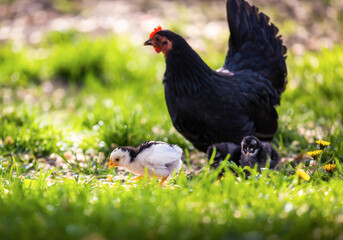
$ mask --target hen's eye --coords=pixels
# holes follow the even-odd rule
[[[118,162],[119,160],[119,158],[117,158],[114,160]]]
[[[156,42],[159,42],[160,40],[161,39],[157,37],[156,40]]]

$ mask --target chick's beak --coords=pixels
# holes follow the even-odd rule
[[[118,164],[113,161],[112,162],[112,158],[110,158],[110,161],[108,165],[109,165],[109,169],[113,168],[114,167],[118,166]]]
[[[110,162],[109,165],[109,169],[111,169],[117,166],[118,166],[118,164]]]
[[[152,40],[153,39],[150,39],[144,42],[144,46],[153,45]]]
[[[247,156],[250,156],[252,154],[249,152],[245,152],[244,150],[244,154]]]

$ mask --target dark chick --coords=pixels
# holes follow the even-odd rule
[[[215,151],[215,155],[211,167],[216,168],[219,166],[220,162],[224,160],[227,156],[229,153],[231,157],[227,160],[235,162],[238,166],[239,162],[241,153],[240,145],[239,145],[232,143],[219,143],[213,145],[208,148],[207,153],[208,160],[210,161],[211,157],[212,157],[213,151]]]
[[[184,38],[173,32],[156,28],[151,34],[145,45],[152,45],[156,51],[164,54],[166,65],[166,70],[164,76],[165,96],[166,102],[171,119],[175,128],[199,150],[205,152],[213,143],[232,142],[239,145],[244,136],[253,135],[262,140],[271,140],[276,132],[278,115],[274,107],[280,103],[280,96],[285,89],[287,72],[285,60],[286,49],[278,32],[278,28],[269,22],[269,18],[255,7],[242,0],[227,0],[227,15],[230,32],[229,47],[223,67],[216,71],[211,69],[189,45]]]
[[[277,152],[273,146],[269,143],[260,141],[260,140],[253,136],[247,136],[242,140],[241,147],[241,156],[239,162],[239,164],[243,167],[248,166],[252,168],[254,168],[255,164],[259,165],[258,166],[258,171],[266,165],[268,159],[270,159],[270,169],[275,169],[275,168],[279,161],[279,156]]]

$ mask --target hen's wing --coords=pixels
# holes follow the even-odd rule
[[[283,44],[281,36],[277,35],[279,30],[276,26],[269,22],[269,17],[258,10],[255,6],[251,6],[243,0],[227,0],[227,17],[230,30],[229,49],[222,69],[223,73],[228,71],[235,74],[241,71],[250,70],[261,75],[265,78],[269,80],[277,91],[279,96],[285,89],[287,81],[287,70],[285,61],[287,49]]]
[[[271,140],[277,129],[277,113],[274,107],[277,103],[277,92],[272,86],[270,82],[259,75],[254,73],[245,71],[232,76],[228,76],[229,80],[220,76],[213,76],[214,90],[203,91],[193,99],[185,98],[176,100],[177,111],[173,107],[168,111],[175,111],[172,118],[175,128],[193,144],[200,151],[206,152],[208,147],[214,143],[227,142],[232,142],[239,145],[244,136],[253,135],[265,140]]]
[[[267,140],[271,140],[277,129],[277,122],[278,116],[274,107],[277,103],[278,99],[278,95],[276,90],[268,80],[249,70],[238,73],[230,77],[230,81],[221,80],[217,80],[218,89],[215,96],[221,100],[216,102],[213,98],[208,104],[207,109],[212,110],[211,118],[207,118],[207,129],[211,126],[211,132],[215,132],[219,136],[223,137],[222,141],[230,141],[239,144],[244,136],[250,135],[254,135],[261,139]]]

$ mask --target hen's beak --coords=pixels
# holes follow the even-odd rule
[[[144,44],[145,46],[150,45],[154,45],[152,43],[152,39],[150,39],[144,42]]]

